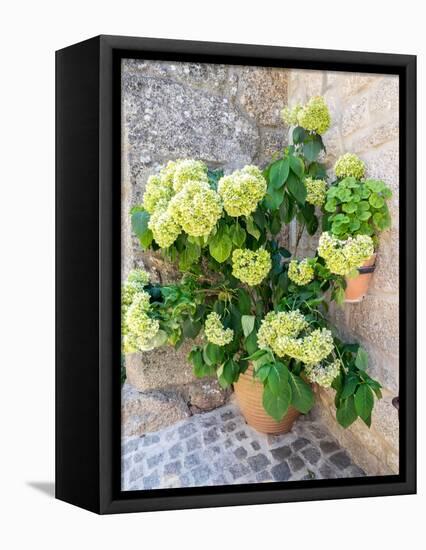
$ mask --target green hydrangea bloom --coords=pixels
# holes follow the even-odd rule
[[[334,379],[340,374],[341,361],[337,359],[329,363],[321,363],[310,365],[305,365],[305,373],[310,382],[315,383],[323,387],[328,388],[330,387]]]
[[[124,341],[124,348],[126,352],[135,351],[145,351],[151,349],[156,346],[152,342],[159,330],[159,320],[149,318],[150,301],[150,297],[147,292],[143,291],[135,295],[131,304],[129,307],[125,316],[126,334]]]
[[[247,165],[243,169],[235,171],[231,174],[223,177],[219,180],[218,187],[218,192],[222,199],[225,211],[232,217],[236,217],[244,215],[247,216],[256,210],[258,203],[265,196],[267,188],[267,183],[258,167],[251,165]]]
[[[257,335],[259,348],[270,348],[279,357],[290,357],[307,364],[317,363],[329,356],[334,347],[333,338],[331,332],[327,329],[316,329],[304,336],[300,336],[301,332],[309,329],[309,325],[299,310],[287,312],[269,312],[262,321]]]
[[[212,312],[207,316],[204,329],[205,335],[208,341],[219,346],[223,346],[229,344],[233,339],[234,335],[234,331],[229,328],[225,329],[222,324],[219,316],[216,312]]]
[[[146,211],[151,214],[157,209],[159,204],[167,203],[171,198],[173,194],[173,188],[169,185],[163,182],[162,178],[157,175],[153,175],[148,178],[143,198],[143,205]]]
[[[315,206],[321,207],[324,203],[326,199],[327,185],[325,181],[320,179],[314,179],[308,176],[305,180],[306,192],[307,190],[306,202],[307,202]]]
[[[363,178],[365,174],[365,164],[356,154],[346,153],[338,158],[334,166],[334,170],[337,178],[342,179],[348,177],[353,177],[359,180]]]
[[[281,113],[281,117],[285,124],[289,126],[296,126],[298,123],[298,114],[303,108],[301,104],[297,104],[292,108],[291,108],[287,106],[282,109]]]
[[[262,321],[257,335],[258,345],[260,349],[270,348],[276,352],[280,356],[285,355],[284,348],[288,340],[293,340],[304,330],[309,326],[304,317],[299,310],[285,312],[269,312]]]
[[[208,236],[216,224],[222,213],[222,204],[219,196],[214,190],[209,187],[208,183],[200,181],[190,181],[185,184],[180,192],[175,195],[170,202],[169,207],[169,211],[173,219],[188,235],[195,236]]]
[[[316,96],[311,98],[305,106],[297,112],[297,120],[299,125],[310,132],[314,132],[318,134],[323,134],[329,129],[331,122],[331,118],[327,104],[322,96]]]
[[[151,216],[148,225],[149,229],[152,231],[154,239],[161,248],[166,248],[172,245],[181,232],[181,227],[176,222],[169,208],[157,208]]]
[[[121,295],[121,308],[122,330],[123,335],[127,332],[127,328],[125,318],[129,307],[132,303],[136,295],[139,293],[143,294],[145,301],[148,295],[147,310],[149,307],[149,295],[142,289],[149,283],[149,275],[144,269],[134,269],[129,274],[127,279],[122,286]]]
[[[313,267],[307,258],[306,258],[301,261],[293,260],[289,263],[288,275],[289,279],[296,284],[300,286],[304,286],[311,282],[314,278],[315,273]]]
[[[233,276],[250,286],[254,286],[260,284],[268,274],[272,266],[271,259],[269,252],[264,249],[260,249],[257,251],[252,251],[248,249],[235,249],[232,256]]]
[[[344,241],[338,239],[327,232],[323,232],[319,240],[318,251],[319,256],[324,259],[329,270],[335,274],[344,276],[348,275],[363,264],[367,259],[371,257],[374,252],[373,242],[370,236],[366,235],[358,235],[355,237],[350,237]]]
[[[127,278],[127,282],[132,284],[136,286],[141,290],[150,282],[150,275],[146,270],[139,268],[130,271]]]
[[[176,161],[174,170],[173,181],[173,187],[175,192],[177,193],[181,191],[186,183],[190,181],[200,181],[208,183],[207,172],[207,167],[203,162],[191,159],[185,159]]]

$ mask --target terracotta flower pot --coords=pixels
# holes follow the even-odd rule
[[[253,367],[251,364],[246,372],[240,375],[238,381],[234,385],[234,389],[238,404],[245,419],[248,425],[252,427],[259,432],[269,434],[282,434],[290,431],[294,422],[300,414],[295,408],[289,407],[288,411],[281,421],[277,422],[272,417],[267,414],[262,405],[263,391],[263,384],[258,380],[253,377]]]
[[[375,267],[376,254],[374,254],[358,269],[359,275],[353,278],[346,278],[347,286],[345,292],[345,302],[350,303],[361,302],[368,290],[369,286]]]

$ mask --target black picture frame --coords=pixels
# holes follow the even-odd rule
[[[56,498],[101,514],[173,509],[407,494],[416,493],[416,56],[407,55],[323,50],[111,36],[102,35],[56,52]],[[121,492],[120,487],[120,150],[120,60],[124,57],[296,68],[398,74],[400,79],[400,253],[400,397],[400,475],[346,479]]]

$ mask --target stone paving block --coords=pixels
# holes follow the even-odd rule
[[[184,468],[189,469],[199,465],[201,462],[200,456],[195,453],[192,454],[188,455],[187,455],[184,460]]]
[[[273,478],[271,474],[268,470],[264,470],[256,474],[256,481],[260,482],[273,481]]]
[[[160,440],[159,436],[156,434],[148,434],[143,437],[143,446],[146,447],[153,445],[159,442]]]
[[[165,475],[179,474],[181,472],[182,466],[181,462],[179,461],[176,461],[169,463],[164,466],[164,471]]]
[[[307,439],[302,437],[300,438],[299,438],[291,445],[292,449],[296,452],[305,447],[311,442]]]
[[[293,472],[297,472],[301,470],[305,465],[304,461],[298,455],[294,455],[289,457],[288,462]]]
[[[246,475],[251,471],[249,469],[245,464],[241,463],[236,463],[231,466],[228,469],[232,476],[234,480],[236,480]]]
[[[179,435],[181,439],[187,438],[188,437],[194,434],[197,430],[193,423],[182,424],[178,429]]]
[[[319,450],[314,447],[310,447],[312,446],[306,448],[301,451],[302,454],[310,464],[315,464],[320,460],[321,456],[321,454]]]
[[[281,463],[276,465],[271,468],[271,473],[275,481],[287,481],[291,476],[291,472],[288,464],[285,460]]]
[[[251,443],[252,449],[256,451],[260,449],[261,448],[259,443],[256,441],[252,441]]]
[[[323,452],[327,454],[334,452],[339,450],[339,447],[336,442],[327,440],[328,441],[321,441],[320,443],[320,447]]]
[[[211,470],[208,465],[201,465],[191,471],[195,482],[198,485],[200,485],[207,482],[210,478],[211,474]]]
[[[148,490],[158,488],[160,485],[160,478],[157,471],[154,472],[150,474],[150,475],[143,478],[143,487]]]
[[[186,441],[186,447],[188,452],[194,451],[195,450],[201,448],[202,444],[201,437],[197,435]]]
[[[149,468],[152,468],[159,465],[162,460],[163,462],[165,455],[164,451],[153,456],[147,458],[147,464]]]
[[[205,432],[203,436],[204,442],[205,444],[209,444],[214,442],[218,440],[219,438],[219,433],[217,427],[214,427]]]
[[[248,437],[245,431],[241,431],[235,434],[235,435],[238,440],[241,441],[248,438]]]
[[[351,463],[351,459],[345,451],[341,451],[329,457],[329,460],[341,470],[343,470],[348,467]]]
[[[266,467],[271,464],[270,460],[263,454],[259,454],[252,456],[248,457],[247,461],[254,472],[258,472],[262,470]]]
[[[175,444],[169,449],[169,455],[171,459],[175,459],[176,458],[183,453],[183,447],[181,443],[180,442]]]
[[[287,458],[292,454],[292,449],[288,446],[285,446],[277,448],[271,450],[271,453],[274,459],[281,461]]]
[[[243,447],[239,447],[234,451],[234,455],[235,455],[237,459],[244,459],[247,455],[248,454],[245,448]]]

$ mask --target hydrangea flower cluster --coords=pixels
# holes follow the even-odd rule
[[[319,207],[323,205],[326,199],[327,185],[325,181],[320,179],[314,179],[310,177],[307,177],[304,182],[306,187],[307,194],[306,198],[306,202]]]
[[[269,273],[272,265],[271,258],[269,252],[264,249],[260,249],[256,251],[252,251],[248,249],[235,249],[232,255],[233,276],[250,286],[255,286],[261,283]]]
[[[309,284],[313,279],[315,274],[314,269],[309,260],[306,258],[301,261],[293,260],[289,263],[288,275],[289,279],[293,282],[299,286],[303,286]]]
[[[299,112],[303,109],[302,105],[298,103],[292,108],[291,108],[287,106],[283,108],[281,112],[281,116],[283,120],[286,124],[290,126],[294,126],[298,125],[298,116]]]
[[[204,329],[205,335],[208,341],[219,346],[223,346],[229,344],[233,339],[234,335],[234,331],[229,328],[225,329],[222,324],[219,316],[216,312],[212,312],[207,316]]]
[[[356,154],[346,153],[338,158],[334,166],[334,171],[337,178],[342,179],[348,177],[353,177],[359,180],[363,178],[365,174],[365,164]]]
[[[314,364],[318,363],[330,355],[334,348],[333,338],[331,332],[327,329],[316,329],[302,337],[299,337],[301,332],[308,329],[309,325],[299,310],[287,312],[271,312],[266,315],[262,322],[257,335],[259,348],[263,349],[268,348],[272,349],[275,354],[281,357],[288,356],[307,364]]]
[[[358,235],[355,237],[350,237],[344,241],[340,240],[326,232],[323,232],[319,240],[318,251],[319,256],[324,259],[329,270],[335,274],[344,276],[348,275],[363,264],[366,260],[370,258],[374,252],[373,242],[370,236],[366,235]]]
[[[253,165],[249,165],[241,169],[221,178],[218,183],[218,192],[222,199],[225,211],[232,217],[247,216],[256,210],[258,203],[265,196],[267,188],[267,183],[259,168]]]
[[[329,129],[331,122],[331,117],[326,103],[322,96],[314,96],[302,107],[299,103],[292,109],[286,107],[281,111],[281,115],[285,123],[289,125],[299,125],[310,132],[314,132],[321,135]]]
[[[328,363],[325,362],[311,365],[306,365],[305,369],[305,373],[310,382],[315,383],[323,387],[328,388],[330,387],[334,379],[340,374],[341,361],[337,359],[333,361]]]
[[[148,226],[153,234],[153,238],[161,248],[166,248],[172,245],[183,229],[190,236],[208,236],[223,212],[220,196],[209,185],[206,166],[203,162],[190,159],[183,159],[169,162],[157,175],[151,176],[148,180],[143,199],[143,206],[150,215]]]
[[[125,353],[140,351],[146,351],[155,348],[153,340],[157,335],[160,329],[158,320],[150,318],[148,313],[150,308],[150,297],[147,292],[143,291],[136,294],[125,316],[126,333],[123,340],[123,345]]]
[[[183,187],[171,200],[168,209],[173,219],[188,235],[195,236],[208,236],[216,224],[222,213],[222,205],[219,195],[210,187],[208,183],[201,181],[189,181]]]
[[[121,307],[123,332],[125,332],[125,316],[129,307],[132,303],[136,294],[143,292],[145,294],[144,288],[150,281],[149,275],[144,269],[135,269],[130,272],[125,283],[122,285],[121,298]]]

